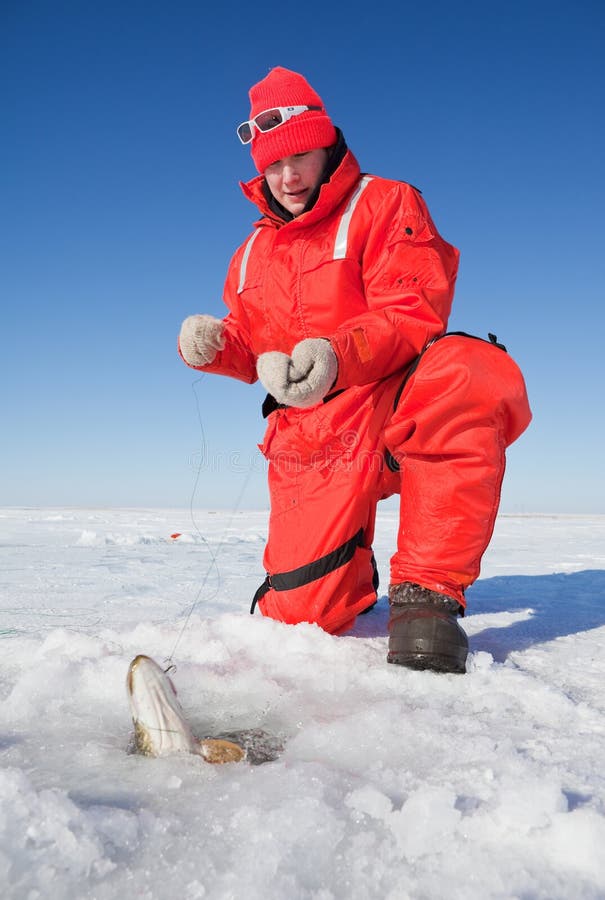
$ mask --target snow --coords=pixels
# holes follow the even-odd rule
[[[412,672],[386,664],[386,597],[347,635],[335,638],[308,624],[292,627],[247,614],[251,598],[263,577],[261,561],[266,529],[266,512],[243,512],[162,510],[0,509],[1,662],[0,667],[0,896],[13,900],[105,898],[244,898],[422,900],[426,898],[605,898],[605,516],[500,516],[479,582],[469,592],[469,613],[463,622],[472,642],[467,676]],[[126,754],[131,727],[124,683],[128,664],[138,652],[177,665],[172,677],[197,736],[239,733],[250,745],[252,763],[212,766],[195,756],[152,759]],[[388,559],[395,545],[396,511],[380,512],[375,545],[384,589],[388,581]]]

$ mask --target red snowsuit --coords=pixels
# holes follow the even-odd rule
[[[508,353],[486,341],[451,335],[429,345],[411,372],[411,365],[433,339],[445,333],[457,271],[459,252],[441,238],[419,193],[408,184],[360,174],[357,161],[349,150],[312,208],[286,224],[271,211],[262,192],[262,175],[241,187],[264,214],[251,237],[234,253],[226,281],[225,347],[204,370],[255,382],[257,356],[269,350],[290,354],[297,341],[311,337],[329,338],[338,360],[338,378],[327,398],[312,409],[278,408],[270,413],[262,451],[269,461],[270,521],[264,564],[269,577],[259,594],[262,614],[290,623],[309,621],[333,633],[344,631],[376,597],[371,545],[378,499],[402,493],[398,549],[391,561],[391,582],[413,581],[455,597],[464,606],[464,589],[478,577],[481,557],[490,539],[499,502],[505,447],[520,435],[531,419],[523,378]]]

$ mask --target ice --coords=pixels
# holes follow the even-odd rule
[[[398,900],[534,898],[595,900],[605,896],[605,565],[605,516],[500,516],[479,582],[468,592],[469,610],[464,620],[471,647],[467,676],[453,676],[404,670],[385,663],[387,609],[385,596],[347,635],[335,638],[308,624],[292,627],[247,614],[252,596],[260,582],[267,512],[155,510],[5,509],[0,512],[1,663],[0,668],[0,895],[11,900],[113,900],[124,895],[151,898],[312,898],[316,900]],[[215,767],[194,756],[149,759],[126,753],[131,729],[125,687],[128,664],[139,652],[177,668],[171,675],[195,735],[237,738],[250,750],[247,763]],[[375,546],[384,592],[396,530],[396,512],[386,509],[379,514]]]

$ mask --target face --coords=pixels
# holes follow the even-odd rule
[[[328,157],[327,150],[322,148],[296,154],[274,162],[265,170],[264,175],[267,183],[272,194],[281,205],[295,216],[299,215],[303,210],[309,197],[318,185]]]

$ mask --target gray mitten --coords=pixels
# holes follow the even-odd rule
[[[191,316],[185,319],[181,327],[179,338],[179,345],[182,356],[190,366],[203,366],[212,362],[218,351],[224,349],[225,341],[223,332],[225,327],[223,321],[206,314]]]
[[[257,361],[257,371],[260,381],[267,390],[279,403],[300,408],[307,408],[318,404],[330,390],[336,380],[338,372],[337,358],[329,341],[322,338],[308,338],[298,343],[292,351],[291,356],[277,351],[268,352],[260,355]]]

